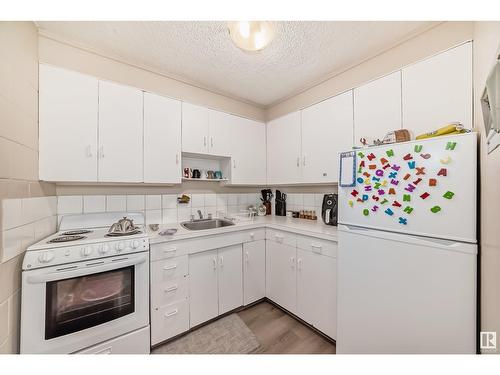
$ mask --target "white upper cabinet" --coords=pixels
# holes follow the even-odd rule
[[[99,81],[99,163],[98,180],[105,182],[143,182],[143,91],[109,82]]]
[[[302,110],[302,156],[301,160],[302,170],[301,182],[306,183],[334,183],[338,181],[338,164],[337,160],[339,152],[348,150],[352,147],[353,127],[353,114],[352,91],[349,91]]]
[[[266,184],[266,128],[265,124],[255,121],[235,116],[235,120],[232,126],[234,129],[227,133],[231,134],[232,138],[229,142],[231,149],[231,184],[245,184],[249,185],[262,184]]]
[[[213,110],[209,110],[209,125],[208,140],[209,154],[219,156],[230,156],[232,147],[234,140],[235,129],[234,126],[237,121],[237,117],[229,114]]]
[[[402,69],[402,89],[403,127],[412,131],[415,136],[435,129],[456,121],[461,122],[467,128],[472,128],[472,43],[469,42]]]
[[[267,125],[267,180],[269,184],[278,184],[295,183],[300,182],[301,174],[301,112],[293,112],[277,119],[270,121]]]
[[[144,94],[144,182],[149,183],[181,183],[181,165],[180,161],[181,155],[181,103],[182,102],[146,92]]]
[[[98,79],[63,69],[40,64],[39,73],[39,179],[49,181],[79,181],[86,182],[97,181],[97,141],[98,101]]]
[[[207,108],[183,102],[182,105],[182,151],[190,153],[205,154],[209,153],[209,111]]]
[[[402,128],[401,111],[401,70],[391,74],[375,80],[364,85],[354,89],[354,145],[361,146],[360,139],[365,138],[369,144],[373,144],[374,140],[378,139],[382,140],[385,135],[390,131]]]

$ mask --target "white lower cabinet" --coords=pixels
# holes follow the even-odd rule
[[[267,297],[292,313],[296,313],[296,248],[286,244],[268,240],[266,244],[266,293]]]
[[[266,247],[265,240],[260,240],[252,242],[243,243],[243,273],[244,281],[243,285],[244,305],[250,304],[260,299],[265,297],[266,293],[265,289],[266,285]]]
[[[218,274],[219,309],[219,315],[227,312],[243,305],[243,284],[242,261],[242,245],[235,245],[218,250],[219,269]]]
[[[185,299],[178,302],[155,309],[151,315],[151,340],[152,346],[168,339],[189,330],[189,301]]]
[[[217,316],[218,314],[218,267],[217,250],[212,250],[191,255],[189,257],[190,291],[190,327],[193,327]]]
[[[336,259],[326,256],[308,251],[297,249],[297,315],[302,319],[330,337],[336,339]]]

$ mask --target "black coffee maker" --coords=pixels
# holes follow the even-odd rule
[[[325,224],[330,225],[337,226],[338,210],[338,194],[325,194],[323,198],[322,209],[322,218]]]

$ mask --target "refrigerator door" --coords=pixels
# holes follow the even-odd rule
[[[337,353],[476,353],[476,273],[477,245],[442,240],[426,239],[420,237],[345,226],[339,227],[339,244],[337,274]]]
[[[356,151],[357,155],[355,162],[356,185],[352,187],[339,187],[339,223],[364,227],[466,242],[476,243],[476,222],[477,140],[475,132],[461,135],[449,136],[362,149]],[[344,168],[345,173],[349,173],[349,168]]]

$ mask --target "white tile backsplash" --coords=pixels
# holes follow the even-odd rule
[[[205,205],[205,194],[192,194],[191,197],[191,207],[196,208],[204,207]]]
[[[162,210],[160,209],[157,209],[153,210],[146,210],[145,213],[146,224],[161,224],[162,222]]]
[[[216,194],[205,194],[205,207],[215,207],[217,204]]]
[[[9,229],[14,228],[23,224],[22,199],[3,199],[2,202],[2,217],[3,229]]]
[[[65,214],[77,214],[83,212],[83,196],[57,196],[57,211],[58,215]]]
[[[127,208],[126,206],[127,211],[143,211],[145,208],[145,199],[144,195],[129,195],[126,197],[127,203]]]
[[[92,195],[88,196],[84,196],[83,199],[83,212],[86,213],[94,213],[105,212],[106,210],[106,197],[103,195]]]
[[[146,195],[145,198],[145,206],[146,210],[154,210],[161,209],[162,201],[162,196],[160,195]]]
[[[165,209],[176,209],[177,207],[177,195],[173,194],[169,194],[171,195],[162,195],[162,208]]]
[[[178,213],[177,208],[167,208],[162,210],[162,221],[164,224],[173,223],[177,223],[178,219]]]
[[[122,212],[127,210],[127,200],[125,195],[113,195],[109,196],[106,196],[106,211],[109,212]]]

